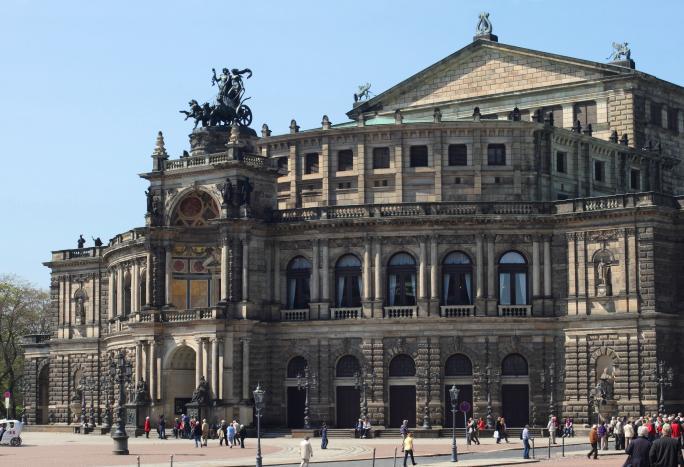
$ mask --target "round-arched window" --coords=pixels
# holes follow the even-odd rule
[[[473,304],[472,285],[472,264],[469,257],[465,254],[461,252],[453,252],[446,256],[443,262],[442,275],[442,282],[443,286],[442,295],[442,305],[469,305]]]
[[[414,258],[407,253],[396,253],[390,260],[387,272],[387,306],[414,306],[416,303],[416,263]]]
[[[310,299],[310,287],[311,263],[305,257],[299,256],[291,260],[287,269],[287,309],[303,309],[308,308]]]
[[[336,305],[338,308],[345,307],[361,307],[361,301],[362,280],[361,271],[361,261],[354,255],[348,254],[341,257],[337,262],[335,268],[335,280]]]
[[[207,221],[219,217],[219,212],[218,205],[210,195],[203,191],[195,191],[185,196],[178,205],[174,213],[171,224],[178,226],[201,226],[206,225]]]
[[[346,377],[354,377],[356,373],[360,372],[360,365],[358,360],[355,356],[349,355],[345,355],[337,361],[336,370],[336,376],[341,378]]]
[[[296,378],[300,375],[304,375],[304,370],[308,364],[307,360],[301,356],[296,356],[291,359],[288,363],[287,370],[287,378]]]
[[[401,354],[394,357],[391,361],[389,367],[389,377],[408,377],[415,376],[416,372],[415,363],[413,359],[409,355]]]
[[[451,377],[472,376],[473,372],[472,368],[472,364],[469,358],[462,354],[454,354],[448,358],[445,364],[445,377]]]
[[[506,356],[502,362],[502,376],[524,376],[528,375],[528,365],[526,359],[522,355],[518,354],[511,354]]]
[[[502,255],[499,261],[499,303],[502,305],[528,305],[527,264],[525,259],[520,253],[513,251],[509,251]]]

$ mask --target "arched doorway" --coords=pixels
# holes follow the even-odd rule
[[[186,412],[185,405],[191,401],[193,393],[195,389],[196,353],[193,349],[186,345],[181,345],[174,350],[168,361],[168,366],[164,371],[163,378],[164,384],[162,385],[163,397],[165,404],[165,413],[172,413],[177,416]]]
[[[527,360],[521,354],[510,354],[503,359],[501,370],[502,384],[501,388],[502,398],[502,413],[508,427],[522,427],[529,423],[529,373]]]
[[[466,355],[460,354],[453,354],[445,361],[444,376],[444,381],[445,385],[444,394],[444,427],[451,428],[453,424],[454,417],[451,411],[452,410],[451,397],[449,391],[454,384],[459,390],[455,419],[455,426],[462,429],[465,425],[464,415],[459,409],[461,402],[468,402],[470,405],[470,409],[465,415],[468,419],[473,416],[473,372],[471,360]]]
[[[334,384],[336,391],[336,426],[339,428],[354,428],[360,414],[360,391],[355,387],[356,377],[360,372],[360,365],[358,359],[352,355],[345,355],[338,360],[336,367]]]
[[[389,380],[388,378],[390,407],[389,427],[400,427],[404,419],[408,421],[408,427],[416,427],[416,382],[415,378],[416,372],[415,362],[409,355],[401,354],[394,357],[389,364]]]
[[[49,410],[49,364],[45,364],[38,374],[37,387],[36,416],[36,424],[48,424]]]
[[[304,357],[300,356],[296,356],[288,362],[286,376],[287,402],[287,426],[290,428],[301,428],[304,426],[305,390],[300,390],[297,384],[298,380],[298,376],[303,376],[308,363]]]

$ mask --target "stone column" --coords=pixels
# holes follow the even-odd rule
[[[228,234],[224,232],[221,237],[221,281],[220,302],[228,302],[230,276],[229,273],[229,239]]]
[[[116,314],[119,316],[123,316],[124,312],[124,297],[123,288],[125,275],[122,266],[119,266],[117,272],[117,303]]]
[[[537,298],[540,294],[540,261],[539,244],[538,240],[534,237],[532,244],[532,258],[533,262],[532,275],[532,280],[533,298]]]
[[[376,301],[382,302],[384,295],[384,289],[382,283],[382,242],[381,238],[376,238],[374,242],[375,250],[375,258],[374,262],[375,272],[375,290],[374,297]],[[382,303],[379,304],[382,306]]]
[[[136,385],[140,381],[142,373],[142,342],[136,342],[135,365],[135,381]]]
[[[139,277],[140,273],[138,261],[134,260],[131,270],[131,313],[134,313],[140,311],[139,298]]]
[[[249,239],[245,237],[242,242],[242,250],[243,254],[242,263],[242,301],[249,301],[249,295],[248,293],[249,289]]]
[[[157,399],[163,399],[162,390],[162,359],[163,347],[158,353],[156,359],[156,393]]]
[[[419,264],[417,293],[418,295],[418,299],[425,299],[426,295],[426,285],[425,287],[426,279],[426,262],[427,264],[426,242],[423,236],[419,241]]]
[[[202,377],[203,355],[203,338],[196,338],[197,347],[196,354],[196,360],[195,364],[196,368],[195,383],[196,388],[199,384],[201,375]]]
[[[371,240],[367,237],[364,242],[363,265],[363,291],[362,296],[364,301],[367,301],[371,299]]]
[[[484,262],[483,245],[483,241],[482,236],[478,235],[476,237],[476,288],[476,298],[480,299],[483,297],[484,283],[484,268],[485,270]]]
[[[431,245],[430,254],[430,298],[434,300],[439,298],[438,275],[438,254],[437,256],[438,241],[437,237],[433,236],[430,240],[430,247]]]
[[[311,291],[310,295],[312,304],[319,301],[319,240],[315,238],[312,242],[313,247],[312,252],[312,261],[311,284]]]
[[[495,274],[496,270],[494,254],[494,239],[491,235],[486,237],[487,245],[487,298],[492,300],[496,298],[496,291],[495,287],[496,283],[495,278]]]
[[[108,318],[111,320],[114,316],[114,311],[115,281],[115,271],[110,269],[109,271],[108,292]],[[63,282],[60,279],[60,288]],[[63,325],[63,319],[61,323]]]
[[[151,297],[152,291],[152,259],[152,253],[148,252],[146,256],[146,268],[145,273],[146,289],[145,287],[146,296],[141,298],[145,301],[145,305],[151,305],[152,301]]]
[[[140,346],[142,352],[140,360],[141,362],[141,378],[146,380],[147,383],[149,383],[148,360],[147,341],[142,341],[141,348]]]
[[[220,400],[224,399],[224,390],[223,386],[224,376],[224,364],[225,344],[225,340],[220,336],[217,340],[219,350],[218,365],[218,389],[217,398]]]
[[[552,272],[551,255],[551,237],[545,237],[544,240],[544,297],[551,297],[552,293],[552,287],[551,276]]]
[[[150,395],[151,400],[154,401],[157,399],[156,386],[156,342],[153,338],[149,344],[149,375],[148,379]]]
[[[210,350],[209,345],[208,338],[202,338],[203,343],[202,364],[203,362],[202,369],[202,374],[207,382],[210,382],[210,377],[209,373],[210,367],[209,368]]]
[[[219,390],[219,369],[218,342],[216,338],[211,340],[211,346],[212,356],[211,363],[212,367],[211,374],[211,389],[214,399],[218,399]]]
[[[568,315],[577,314],[576,287],[576,270],[575,247],[574,234],[566,233],[568,265],[567,267],[568,287]]]
[[[172,254],[171,247],[167,246],[165,255],[165,282],[166,286],[165,291],[165,302],[167,305],[172,304]],[[177,307],[182,309],[186,308],[186,304],[173,304]]]
[[[250,380],[249,382],[250,364],[249,338],[242,338],[242,351],[243,355],[242,364],[242,399],[249,400],[250,398]]]
[[[330,294],[329,279],[330,275],[329,266],[329,251],[327,239],[325,239],[320,241],[321,265],[321,272],[322,276],[321,285],[321,300],[325,302],[329,301]]]
[[[273,288],[274,300],[277,304],[281,304],[283,302],[281,298],[280,273],[280,251],[279,242],[275,240],[274,246],[273,281]]]
[[[563,122],[554,122],[554,125],[562,127],[567,129],[571,128],[574,124],[574,108],[573,104],[563,104],[562,107]]]

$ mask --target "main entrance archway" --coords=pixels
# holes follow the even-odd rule
[[[49,410],[49,364],[45,364],[38,375],[36,410],[36,424],[48,424]]]
[[[388,382],[389,386],[389,427],[400,427],[404,419],[407,420],[409,427],[416,427],[416,393],[415,380],[416,370],[414,360],[409,355],[401,354],[393,358],[389,365],[389,378]]]
[[[166,413],[172,413],[177,416],[185,412],[185,404],[191,401],[192,395],[195,389],[195,364],[196,354],[194,350],[186,345],[182,345],[176,348],[169,359],[169,363],[167,367],[164,371],[163,378],[164,383],[162,387]]]

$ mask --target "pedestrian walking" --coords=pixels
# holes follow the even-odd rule
[[[235,446],[239,444],[239,425],[236,419],[231,422],[234,429],[233,445]]]
[[[403,450],[403,441],[406,437],[408,433],[408,420],[403,420],[402,424],[400,428],[400,433],[402,440],[402,452]]]
[[[201,439],[202,433],[201,425],[199,423],[195,423],[195,424],[192,428],[192,439],[194,439],[196,449],[198,447],[202,448],[202,443]]]
[[[651,443],[648,439],[648,428],[642,425],[638,428],[637,432],[639,436],[630,442],[625,451],[628,455],[627,459],[624,464],[625,466],[636,467],[651,467],[649,459],[649,454],[651,447]]]
[[[478,422],[473,418],[472,418],[470,423],[469,430],[471,441],[477,444],[478,445],[480,445],[479,434]]]
[[[179,438],[180,428],[180,422],[178,418],[175,418],[173,428],[173,434],[176,440],[177,439]]]
[[[325,422],[323,422],[321,428],[321,449],[327,449],[328,441],[328,430],[327,426]]]
[[[235,439],[236,433],[234,425],[232,423],[228,425],[227,430],[227,445],[231,448],[233,447]]]
[[[600,445],[600,449],[602,450],[606,450],[608,449],[607,442],[607,428],[605,422],[599,425],[597,431],[599,439]]]
[[[149,434],[151,430],[151,425],[150,418],[148,415],[144,423],[144,430],[146,438],[149,438]]]
[[[593,454],[593,459],[597,459],[598,453],[598,446],[599,440],[598,429],[597,425],[593,425],[590,431],[589,436],[589,442],[591,446],[591,451],[587,454],[587,458],[590,458]]]
[[[158,424],[158,430],[159,438],[162,439],[166,439],[165,426],[166,425],[165,418],[163,414],[162,413],[159,417]]]
[[[662,436],[653,442],[649,452],[649,459],[652,466],[665,467],[678,467],[684,465],[684,459],[682,455],[682,449],[679,440],[671,437],[672,430],[670,424],[663,424],[661,431]]]
[[[624,431],[623,424],[622,420],[618,417],[613,427],[613,434],[615,441],[615,450],[625,450],[624,443]]]
[[[413,443],[414,439],[413,437],[413,433],[409,431],[406,437],[403,442],[404,456],[404,462],[402,466],[407,467],[407,460],[410,455],[410,457],[413,465],[417,465],[414,458]]]
[[[244,441],[246,437],[247,433],[247,430],[244,424],[240,424],[239,427],[238,433],[240,448],[245,448]]]
[[[555,416],[551,416],[547,425],[547,428],[549,436],[549,442],[552,444],[557,444],[556,441],[556,435],[558,426],[557,423],[557,419]]]
[[[628,420],[625,424],[623,428],[623,432],[625,448],[628,448],[630,443],[634,437],[635,432],[635,428],[630,420]]]
[[[497,417],[495,424],[495,430],[493,436],[495,439],[496,444],[499,444],[501,439],[501,434],[502,430],[501,425],[501,417]]]
[[[310,458],[313,457],[313,451],[309,436],[306,436],[304,440],[300,444],[300,450],[301,462],[300,467],[309,467]]]
[[[500,433],[500,438],[501,438],[505,439],[506,443],[509,443],[507,432],[507,427],[504,416],[503,418],[502,416],[500,420],[501,424],[501,428],[502,430]]]
[[[530,443],[531,435],[529,431],[529,425],[525,425],[524,429],[523,429],[521,434],[521,438],[523,442],[523,458],[526,459],[530,459],[529,453],[530,449]]]
[[[219,426],[218,430],[219,446],[223,446],[225,441],[225,445],[228,446],[227,438],[226,435],[227,425],[225,421],[226,420],[221,420],[220,426]]]
[[[207,446],[207,443],[209,435],[209,424],[208,424],[206,419],[203,419],[201,426],[202,440],[204,446]]]

